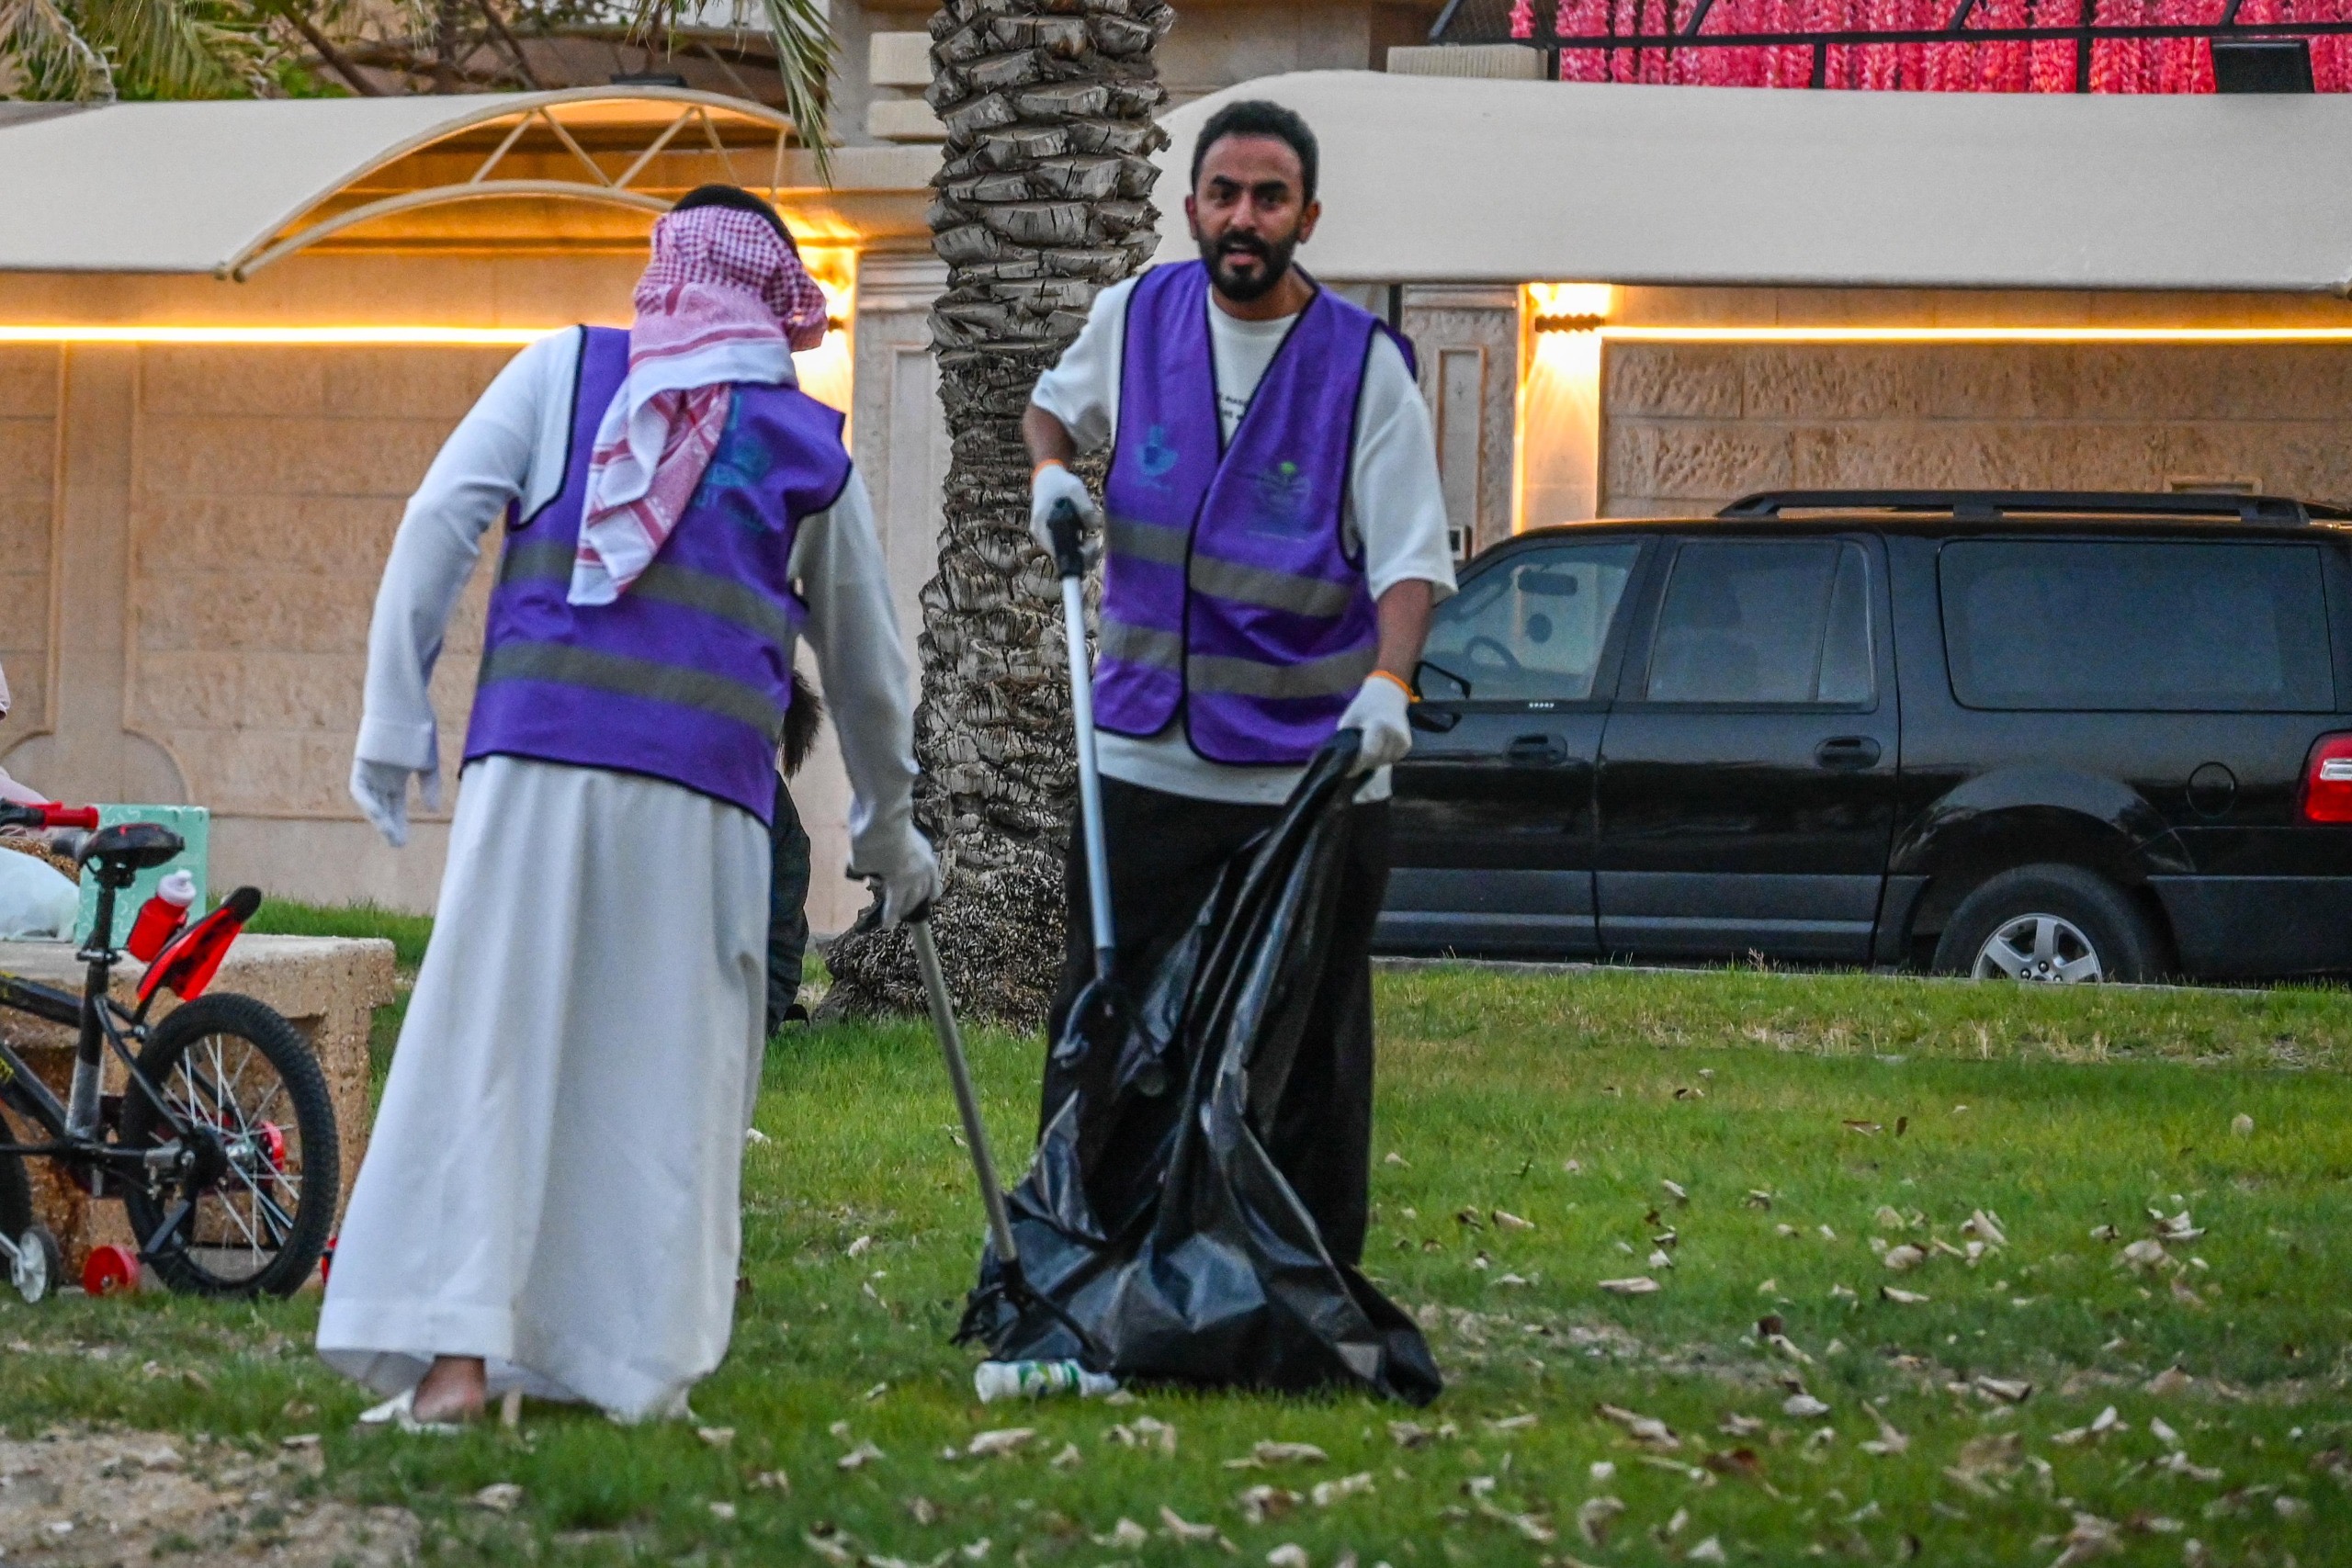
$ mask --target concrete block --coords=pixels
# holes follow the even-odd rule
[[[932,40],[925,31],[899,31],[871,33],[868,41],[868,82],[872,86],[922,89],[929,86],[933,74],[929,52]]]
[[[305,495],[214,496],[152,490],[140,496],[133,519],[138,569],[150,576],[216,572],[225,564],[265,560],[295,578],[343,577],[377,581],[395,535],[406,498]]]
[[[370,1131],[368,1040],[374,1010],[395,999],[393,944],[385,940],[245,935],[233,942],[211,989],[256,997],[284,1015],[315,1053],[326,1077],[335,1113],[341,1155],[336,1209],[338,1223],[367,1148]],[[76,1277],[90,1247],[105,1243],[131,1244],[119,1203],[90,1200],[51,1177],[46,1162],[28,1162],[36,1174],[36,1207],[66,1247],[69,1277]],[[37,1075],[62,1094],[71,1082],[73,1031],[11,1013],[7,1022],[11,1041]],[[83,976],[67,942],[0,942],[0,971],[78,994]],[[112,995],[131,1006],[144,966],[128,959],[114,970]],[[107,1091],[120,1093],[127,1087],[119,1065],[110,1065]],[[165,998],[153,1015],[160,1021],[176,1004]]]
[[[1718,503],[1749,491],[1787,487],[1793,482],[1787,433],[1769,427],[1734,423],[1692,422],[1662,423],[1627,423],[1608,431],[1601,490],[1604,496]]]
[[[333,415],[368,418],[386,417],[434,419],[451,426],[469,410],[483,389],[517,351],[505,348],[420,347],[414,348],[347,348],[337,351],[324,369],[322,408]]]
[[[1604,400],[1611,417],[1737,419],[1742,410],[1743,361],[1748,351],[1728,347],[1614,343],[1606,347],[1603,359]]]
[[[919,98],[877,98],[867,104],[866,133],[877,140],[900,142],[944,142],[946,130],[928,104]]]
[[[2022,417],[2033,412],[2033,382],[2025,355],[2035,352],[1999,345],[1776,345],[1747,351],[1743,362],[1743,411],[1747,417],[1797,421]]]
[[[135,726],[153,733],[233,728],[244,721],[248,713],[245,660],[236,653],[192,649],[135,660],[129,674],[128,707]]]
[[[342,654],[251,652],[239,656],[244,695],[235,722],[262,729],[330,730],[344,743],[357,733],[367,665],[364,641]]]
[[[55,412],[59,378],[59,349],[50,345],[13,345],[0,348],[0,417],[51,417]]]
[[[141,574],[135,591],[139,612],[139,646],[144,649],[267,650],[327,654],[365,649],[376,584],[374,576],[334,575],[304,578],[266,570],[249,574],[232,571],[198,571],[183,574]],[[265,542],[254,541],[246,556],[221,558],[267,560]]]
[[[2164,432],[2162,465],[2165,475],[2238,475],[2255,478],[2266,491],[2324,500],[2352,499],[2352,419],[2339,421],[2211,423],[2171,426]]]
[[[2161,482],[2161,432],[2147,426],[2044,424],[1989,422],[1887,422],[1821,427],[1799,434],[1794,441],[1798,485],[1823,488],[1981,488],[2137,490],[2154,488]]]
[[[143,413],[223,416],[307,416],[321,412],[326,367],[350,350],[274,345],[239,346],[148,345],[141,348],[141,404]]]
[[[56,442],[54,423],[47,418],[0,418],[0,495],[37,497],[44,502],[51,498]]]
[[[141,490],[204,495],[372,496],[404,499],[413,491],[447,433],[441,421],[169,416],[146,421],[140,455]]]
[[[37,492],[0,493],[0,558],[16,570],[45,571],[54,510],[54,495],[46,490]]]

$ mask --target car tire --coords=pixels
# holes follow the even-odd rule
[[[2148,918],[2121,888],[2098,874],[2078,867],[2055,863],[2026,865],[1997,874],[1972,892],[1953,913],[1938,943],[1933,962],[1937,972],[1988,979],[2008,978],[2038,982],[2149,981],[2162,973],[2161,939]]]

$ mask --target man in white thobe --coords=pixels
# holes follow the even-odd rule
[[[437,799],[437,728],[426,688],[448,619],[492,523],[507,519],[437,918],[338,1247],[317,1341],[328,1362],[390,1396],[383,1417],[421,1424],[469,1419],[503,1391],[593,1403],[625,1419],[674,1415],[727,1349],[737,1280],[740,1163],[761,1068],[775,741],[789,703],[794,645],[812,646],[854,790],[851,874],[879,881],[888,920],[922,909],[938,892],[937,863],[912,823],[909,678],[865,492],[840,442],[841,417],[797,390],[790,353],[822,340],[825,305],[772,209],[733,187],[705,187],[660,221],[631,330],[574,328],[518,354],[454,433],[406,510],[376,604],[353,794],[390,841],[404,842],[407,784]]]

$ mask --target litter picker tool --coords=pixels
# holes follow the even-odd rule
[[[1059,1307],[1030,1286],[1023,1275],[1004,1194],[997,1174],[988,1136],[926,910],[909,921],[913,947],[927,996],[929,1010],[956,1103],[986,1213],[990,1240],[999,1269],[993,1288],[1019,1310],[1036,1308],[1066,1325],[1091,1357],[1097,1355],[1097,1341]]]
[[[1006,1205],[971,1078],[927,913],[910,922],[912,942],[928,998],[929,1009],[957,1106],[986,1211],[991,1241],[1001,1265],[1008,1295],[1025,1292]]]
[[[1062,501],[1049,513],[1047,526],[1061,588],[1075,742],[1080,773],[1080,828],[1085,852],[1094,964],[1092,976],[1069,1010],[1065,1033],[1069,1039],[1107,1042],[1114,1050],[1125,1013],[1115,969],[1115,942],[1083,602],[1085,567],[1080,514],[1074,502]],[[1141,1088],[1154,1097],[1165,1089],[1165,1071],[1156,1060],[1148,1066]]]

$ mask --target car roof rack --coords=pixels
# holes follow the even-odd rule
[[[2352,520],[2352,508],[2285,497],[2220,491],[2143,492],[1931,490],[1791,490],[1757,492],[1736,501],[1715,514],[1722,519],[1770,519],[1788,512],[1847,510],[1946,513],[1960,521],[1996,521],[2015,514],[2055,513],[2233,518],[2247,524],[2303,525],[2315,520]]]

